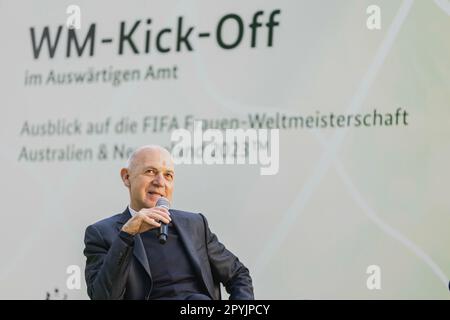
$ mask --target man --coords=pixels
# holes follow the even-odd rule
[[[121,177],[124,184],[129,190],[130,204],[124,212],[98,222],[86,228],[84,253],[87,259],[85,272],[88,294],[91,299],[173,299],[202,300],[221,299],[219,283],[224,285],[231,299],[254,299],[252,281],[247,268],[229,251],[218,240],[210,230],[206,219],[203,215],[155,206],[160,197],[164,197],[171,201],[174,187],[174,167],[172,157],[167,150],[159,146],[145,146],[138,149],[130,156],[126,168],[121,169]],[[157,236],[161,222],[168,224],[168,236],[167,243],[159,244]]]

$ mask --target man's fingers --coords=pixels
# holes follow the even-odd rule
[[[160,225],[159,223],[160,221],[166,224],[170,223],[172,219],[171,218],[169,214],[167,209],[159,207],[153,207],[155,208],[143,209],[139,212],[142,216],[150,219],[155,221],[159,224],[157,225],[150,223],[149,223],[147,219],[143,219],[151,225],[159,227]]]
[[[170,218],[170,213],[166,208],[160,207],[152,207],[154,208],[150,208],[142,209],[140,212],[148,215],[149,214],[153,212],[156,212],[161,213],[161,214]]]
[[[171,220],[171,218],[167,211],[168,210],[166,210],[162,208],[152,208],[152,210],[146,215],[153,217],[155,214],[159,216],[163,217],[169,221],[164,221],[165,223],[169,223]]]
[[[148,224],[152,226],[159,227],[160,227],[161,224],[154,219],[150,217],[145,215],[143,218],[144,218],[144,221]]]
[[[161,211],[154,210],[146,213],[142,212],[142,216],[148,218],[149,218],[158,222],[161,221],[166,224],[170,223],[171,219],[165,212]],[[147,221],[147,219],[144,220]]]
[[[167,224],[170,223],[171,220],[170,217],[163,215],[163,213],[159,213],[153,212],[146,216],[149,217],[150,217],[155,220],[159,222],[160,221],[161,221]]]
[[[151,209],[154,211],[155,211],[165,214],[163,215],[168,215],[166,216],[170,217],[170,213],[166,208],[162,207],[155,207]]]

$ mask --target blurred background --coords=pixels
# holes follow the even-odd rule
[[[450,199],[448,192],[450,153],[450,58],[450,3],[446,0],[404,0],[180,1],[24,1],[0,0],[0,73],[2,190],[0,288],[1,299],[87,299],[84,275],[83,237],[86,226],[124,210],[128,204],[128,193],[118,174],[132,149],[148,143],[171,147],[170,134],[175,128],[190,128],[191,119],[203,119],[210,128],[227,129],[232,122],[242,128],[280,128],[279,171],[276,175],[262,176],[257,165],[181,165],[177,166],[173,208],[204,213],[218,238],[247,265],[253,277],[256,299],[448,299],[450,266]]]

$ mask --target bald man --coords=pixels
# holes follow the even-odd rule
[[[228,250],[224,246],[210,230],[206,219],[203,215],[155,206],[160,197],[164,197],[171,201],[174,187],[174,165],[170,153],[162,147],[150,145],[139,148],[129,157],[126,168],[121,169],[120,174],[124,185],[129,190],[130,202],[124,212],[100,221],[87,227],[85,234],[85,249],[86,263],[85,274],[88,294],[91,299],[166,299],[189,300],[221,300],[220,283],[222,283],[233,300],[254,298],[252,282],[248,269]],[[168,243],[160,244],[157,237],[161,221],[168,224]]]

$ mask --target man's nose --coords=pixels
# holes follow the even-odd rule
[[[152,182],[154,182],[152,183],[158,186],[164,186],[164,178],[162,174],[163,173],[158,173],[155,177]]]

